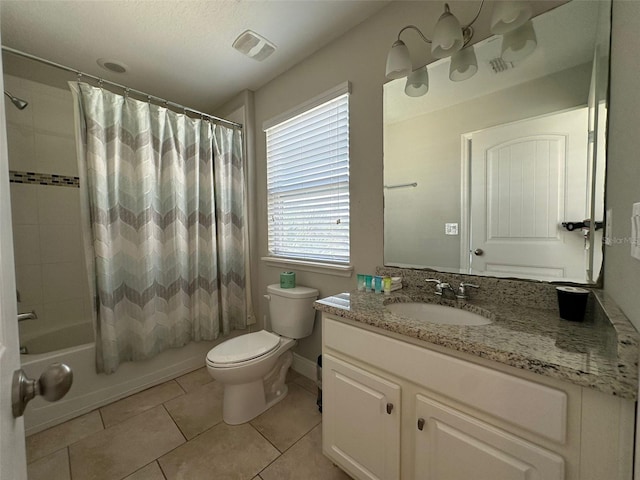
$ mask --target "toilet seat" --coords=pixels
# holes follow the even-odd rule
[[[279,336],[265,330],[242,335],[225,341],[208,352],[206,360],[208,364],[219,366],[232,366],[239,363],[248,361],[265,355],[276,349],[280,343],[280,338]]]

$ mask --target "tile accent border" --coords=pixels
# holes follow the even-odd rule
[[[10,183],[32,184],[78,188],[79,188],[79,177],[76,177],[54,174],[27,172],[9,170],[10,178]]]

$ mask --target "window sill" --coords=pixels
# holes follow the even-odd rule
[[[351,277],[353,272],[353,266],[349,265],[338,265],[307,261],[273,257],[263,257],[260,259],[268,265],[276,267],[287,267],[294,269],[329,275],[345,277]]]

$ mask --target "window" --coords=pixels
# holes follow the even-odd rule
[[[267,148],[268,255],[275,257],[324,263],[349,264],[349,110],[348,83],[310,102],[277,119],[265,128]]]

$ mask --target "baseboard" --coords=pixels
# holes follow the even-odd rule
[[[298,373],[316,382],[316,362],[315,362],[293,352],[293,358],[292,369]]]

